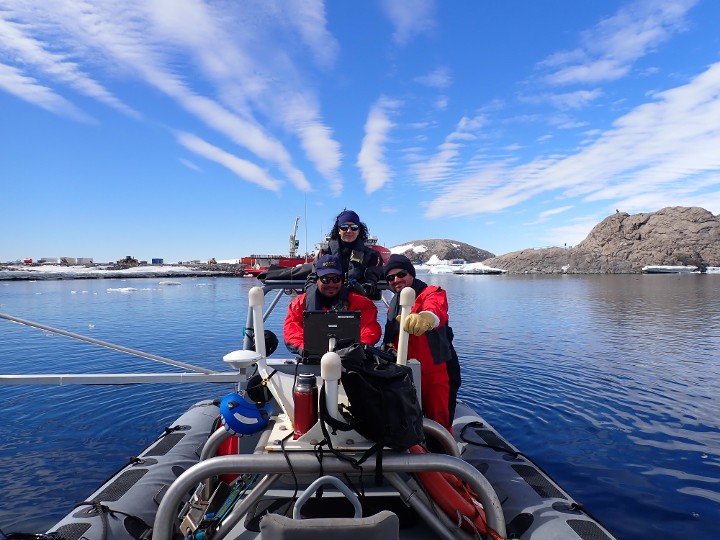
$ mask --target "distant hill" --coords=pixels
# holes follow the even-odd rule
[[[397,254],[405,254],[411,261],[425,263],[434,258],[434,260],[453,260],[460,259],[470,262],[480,262],[495,256],[492,253],[468,244],[454,240],[442,239],[430,239],[426,240],[416,240],[400,245],[389,248],[392,253]]]
[[[541,273],[545,274],[562,273],[640,273],[645,265],[695,265],[702,271],[709,266],[720,266],[720,219],[707,210],[697,207],[668,207],[654,212],[631,215],[624,212],[616,212],[595,226],[585,240],[572,248],[527,249],[506,254],[483,261],[486,265],[513,273]]]

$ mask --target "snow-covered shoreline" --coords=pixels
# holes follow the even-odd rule
[[[183,265],[144,265],[119,269],[111,265],[81,266],[51,265],[1,265],[0,270],[0,281],[7,280],[101,279],[164,277],[227,276],[237,276],[234,268],[230,266],[219,269],[215,268]]]

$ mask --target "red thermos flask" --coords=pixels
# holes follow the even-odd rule
[[[293,390],[294,412],[294,434],[293,438],[297,439],[311,428],[318,421],[318,389],[315,375],[308,373],[303,373],[298,375],[295,386]]]

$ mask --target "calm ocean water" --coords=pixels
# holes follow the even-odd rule
[[[420,276],[447,289],[464,379],[460,394],[516,446],[529,455],[622,539],[681,538],[720,538],[720,275],[551,276]],[[43,532],[151,441],[190,404],[208,397],[222,397],[230,388],[223,385],[141,385],[133,386],[0,386],[0,528],[6,531]],[[250,279],[186,278],[171,280],[180,285],[160,285],[161,279],[0,282],[0,312],[203,367],[224,370],[222,355],[241,346],[248,290],[258,282]],[[0,320],[0,373],[100,373],[177,371],[169,366]],[[267,326],[281,335],[282,317],[275,317]],[[275,312],[284,313],[285,299]]]

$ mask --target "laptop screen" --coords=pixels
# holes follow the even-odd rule
[[[329,340],[332,336],[339,342],[344,340],[346,345],[350,342],[360,342],[360,311],[305,311],[303,324],[304,336],[304,358],[319,360],[329,349]]]

